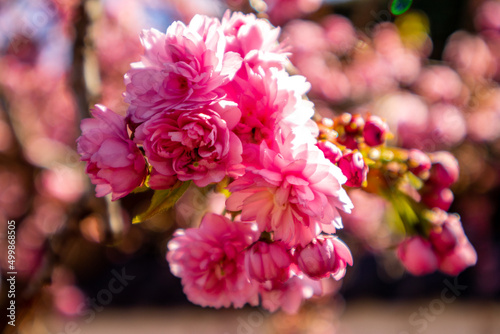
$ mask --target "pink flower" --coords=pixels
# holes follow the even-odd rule
[[[129,139],[124,118],[102,105],[96,105],[93,114],[94,118],[82,120],[81,125],[82,134],[77,140],[77,149],[83,161],[87,162],[86,172],[90,177],[92,183],[96,185],[96,196],[101,197],[112,192],[112,199],[116,200],[128,194],[142,183],[147,174],[146,163],[140,151],[133,141]]]
[[[150,180],[150,186],[154,189],[165,189],[170,187],[178,180],[184,181],[193,180],[196,185],[200,187],[221,181],[225,176],[237,170],[241,161],[242,148],[240,140],[230,129],[235,125],[239,118],[239,109],[229,104],[223,105],[217,104],[212,106],[193,110],[177,110],[155,116],[138,127],[136,131],[136,141],[142,144],[149,162],[153,168]]]
[[[292,264],[292,260],[291,256],[287,250],[286,245],[279,241],[269,243],[264,241],[257,241],[245,252],[245,267],[250,277],[260,282],[264,282],[269,280],[281,282],[285,282],[290,277],[290,265]]]
[[[245,248],[252,244],[258,237],[255,225],[248,223],[235,223],[222,216],[210,213],[205,215],[199,228],[180,229],[176,231],[173,238],[168,244],[167,258],[172,273],[176,276],[181,278],[184,292],[190,301],[204,307],[208,306],[217,308],[233,306],[240,309],[246,302],[254,306],[258,304],[258,285],[253,283],[248,278],[244,266]]]
[[[228,98],[238,104],[241,111],[241,119],[234,131],[240,138],[244,144],[249,143],[259,144],[263,141],[267,141],[270,146],[273,141],[279,128],[284,126],[294,128],[311,126],[311,118],[314,114],[313,103],[302,98],[311,86],[302,75],[289,76],[286,71],[280,71],[274,68],[267,70],[260,68],[255,71],[248,71],[246,78],[237,77],[228,86]]]
[[[281,240],[291,247],[299,244],[306,245],[323,230],[327,233],[334,233],[336,228],[341,228],[342,224],[338,209],[348,212],[353,208],[350,200],[342,186],[346,179],[338,168],[325,158],[321,151],[315,145],[309,144],[296,145],[292,143],[295,138],[293,134],[288,136],[285,140],[278,138],[274,148],[270,148],[263,142],[260,147],[260,154],[259,158],[260,168],[248,167],[245,174],[227,187],[232,193],[226,202],[227,209],[231,211],[242,211],[241,217],[243,221],[257,221],[260,231],[273,231],[275,240]]]
[[[302,277],[294,276],[284,283],[273,283],[269,281],[261,286],[259,290],[262,302],[262,307],[268,311],[273,312],[280,308],[285,312],[289,314],[297,313],[303,300],[308,299],[314,296],[319,296],[323,294],[323,291],[321,281],[313,280],[307,277]]]
[[[368,169],[368,166],[366,166],[362,155],[360,152],[351,152],[346,154],[338,161],[338,165],[342,172],[347,178],[346,186],[353,187],[361,187],[364,181],[366,181]]]
[[[353,262],[352,254],[347,246],[341,240],[334,236],[328,235],[321,235],[304,247],[298,247],[296,251],[297,260],[299,268],[309,277],[315,279],[319,279],[332,276],[337,280],[341,279],[345,275],[347,263],[352,266]]]
[[[287,61],[287,54],[283,50],[283,45],[278,42],[278,37],[280,33],[280,28],[275,28],[266,20],[257,18],[254,14],[244,14],[240,12],[235,12],[231,14],[229,10],[227,10],[222,20],[222,26],[226,40],[226,52],[233,52],[238,53],[251,68],[261,67],[265,69],[272,67],[283,69]]]
[[[406,269],[413,275],[425,275],[434,272],[438,267],[438,259],[432,247],[432,244],[428,241],[419,236],[415,236],[405,240],[398,246],[397,253],[398,258],[400,259]]]
[[[209,104],[219,100],[226,95],[223,87],[235,74],[241,66],[241,57],[233,52],[224,52],[225,46],[225,40],[219,21],[205,16],[196,15],[187,26],[180,22],[175,22],[170,26],[165,34],[153,29],[143,31],[141,41],[145,49],[145,53],[141,61],[132,64],[132,68],[125,76],[126,89],[125,102],[129,103],[128,116],[133,123],[141,123],[149,119],[155,114],[173,109],[191,109]]]

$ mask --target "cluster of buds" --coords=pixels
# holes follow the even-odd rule
[[[390,137],[390,133],[387,123],[377,116],[368,114],[364,116],[360,114],[351,114],[346,112],[333,119],[323,118],[319,124],[320,130],[320,139],[333,140],[339,145],[351,150],[361,149],[365,145],[371,147],[376,147],[385,144],[386,140]]]
[[[414,275],[424,275],[438,270],[449,275],[457,275],[468,267],[474,265],[477,260],[477,254],[464,232],[459,215],[446,213],[453,201],[453,194],[449,187],[458,180],[459,170],[458,162],[450,153],[442,151],[426,154],[418,150],[413,149],[408,152],[407,169],[424,182],[419,191],[420,207],[414,206],[416,214],[420,219],[417,225],[413,227],[415,233],[404,240],[398,247],[397,255],[407,270]]]
[[[450,188],[458,179],[459,169],[457,160],[448,152],[443,151],[427,153],[417,149],[404,149],[387,146],[386,141],[390,135],[387,124],[379,117],[368,114],[364,117],[358,114],[344,113],[333,119],[324,118],[318,123],[320,131],[317,144],[329,160],[338,165],[348,180],[345,185],[352,187],[362,187],[365,191],[379,195],[392,204],[393,210],[398,216],[397,221],[402,223],[400,230],[405,232],[405,238],[398,246],[397,255],[409,272],[415,275],[424,275],[438,270],[451,275],[456,275],[476,262],[477,254],[465,235],[458,215],[446,213],[453,201],[454,196]]]
[[[336,236],[324,234],[317,237],[305,246],[298,246],[292,249],[287,249],[286,244],[280,241],[260,240],[251,245],[245,255],[245,265],[247,272],[251,278],[263,283],[271,280],[273,285],[285,283],[290,277],[299,273],[307,275],[309,278],[317,280],[330,277],[339,280],[344,277],[346,270],[347,264],[352,265],[353,259],[349,248]]]
[[[334,119],[324,118],[318,124],[320,131],[318,142],[318,146],[332,163],[337,164],[347,178],[346,186],[351,187],[360,187],[366,185],[367,176],[369,168],[364,158],[363,152],[366,152],[369,148],[383,146],[390,135],[388,125],[380,117],[373,115],[368,115],[364,117],[359,114],[354,114],[344,113]]]

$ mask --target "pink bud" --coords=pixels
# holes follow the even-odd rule
[[[439,270],[450,275],[457,275],[468,267],[476,264],[477,260],[477,253],[467,238],[464,232],[459,216],[454,214],[448,214],[442,225],[443,229],[443,233],[448,233],[452,235],[456,238],[456,243],[454,247],[447,252],[443,252],[439,254]],[[444,244],[448,243],[452,244],[453,240],[444,240],[447,239],[452,239],[451,236],[443,235],[440,241]],[[449,230],[449,232],[445,232],[445,228]]]
[[[429,235],[429,240],[434,248],[438,254],[443,255],[448,253],[455,248],[456,244],[457,246],[458,239],[453,230],[452,231],[446,222],[442,226],[434,228]]]
[[[438,208],[447,211],[450,207],[454,199],[453,192],[448,188],[440,186],[429,188],[422,195],[422,203],[423,203],[430,208]]]
[[[303,247],[299,246],[296,251],[297,261],[299,267],[309,278],[318,279],[329,277],[331,275],[337,280],[341,279],[345,275],[347,263],[352,266],[353,262],[352,254],[346,244],[336,237],[329,235],[320,235],[310,243]]]
[[[338,165],[342,172],[348,179],[345,185],[351,187],[360,187],[367,178],[368,168],[365,164],[362,154],[359,152],[351,152],[341,157],[340,161],[339,159]]]
[[[434,272],[438,266],[438,260],[436,255],[433,250],[430,242],[418,236],[415,236],[405,240],[398,246],[397,255],[406,269],[413,275],[423,275]]]
[[[333,163],[337,163],[338,161],[342,156],[342,151],[334,144],[328,141],[325,141],[321,140],[323,141],[318,141],[317,145],[324,154],[326,158],[330,160]]]
[[[360,133],[364,126],[365,122],[362,116],[358,114],[354,114],[351,118],[349,123],[345,126],[345,131],[348,133],[356,134]]]
[[[476,264],[477,260],[477,254],[470,242],[466,241],[466,242],[458,244],[452,251],[440,258],[439,270],[449,275],[456,276],[461,272],[468,267]]]
[[[408,153],[408,167],[410,171],[417,176],[420,176],[430,170],[431,166],[431,161],[428,155],[421,151],[417,149],[411,149]]]
[[[366,144],[370,146],[376,146],[380,145],[384,143],[388,132],[388,126],[380,117],[376,116],[370,116],[366,122],[364,126],[363,132],[363,136]]]
[[[444,187],[448,187],[454,183],[458,180],[459,172],[459,167],[458,162],[452,154],[444,151],[440,151],[432,154],[431,158],[432,164],[429,181],[435,184],[440,185]]]
[[[338,143],[346,147],[351,150],[355,150],[358,149],[358,142],[356,141],[356,137],[352,134],[346,133],[341,136],[337,138]]]
[[[277,241],[270,243],[263,241],[257,241],[249,248],[245,254],[245,267],[247,272],[250,277],[260,282],[264,282],[269,280],[279,282],[285,282],[289,277],[289,268],[292,262],[292,257],[288,252],[284,243]]]

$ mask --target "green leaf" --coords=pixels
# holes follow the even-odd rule
[[[144,185],[143,185],[141,186],[140,186],[136,188],[131,192],[133,193],[141,193],[149,190],[150,188]]]
[[[191,181],[184,182],[178,181],[172,188],[164,190],[156,190],[152,198],[150,206],[146,211],[138,215],[133,218],[132,223],[135,224],[140,223],[146,220],[151,218],[156,215],[169,209],[175,205],[175,204],[186,191],[190,187]]]

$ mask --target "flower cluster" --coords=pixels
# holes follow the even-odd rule
[[[140,39],[145,50],[141,61],[134,63],[125,76],[126,89],[125,100],[129,105],[125,118],[102,106],[97,106],[93,113],[94,118],[82,122],[82,135],[78,141],[78,148],[93,183],[97,185],[97,197],[111,193],[114,200],[123,197],[141,185],[159,191],[179,189],[179,183],[191,182],[200,187],[210,187],[216,184],[227,185],[226,215],[210,213],[203,217],[200,227],[177,231],[170,242],[167,258],[173,274],[181,278],[185,293],[192,302],[203,306],[222,307],[242,307],[246,302],[255,306],[261,297],[263,307],[274,310],[280,307],[287,312],[296,312],[302,300],[321,293],[320,279],[332,276],[339,281],[345,274],[347,264],[352,265],[353,259],[347,246],[333,235],[342,225],[339,211],[350,212],[353,206],[342,185],[348,181],[341,169],[325,156],[317,139],[319,132],[317,124],[311,120],[314,104],[303,97],[311,85],[301,76],[288,74],[285,70],[288,55],[278,41],[279,29],[254,16],[227,12],[222,21],[197,14],[188,25],[176,21],[163,33],[153,29],[144,31]],[[345,156],[341,164],[357,165],[359,158]]]
[[[327,278],[342,279],[353,260],[350,250],[334,233],[343,226],[340,212],[350,213],[354,206],[345,189],[357,188],[384,198],[395,209],[407,237],[398,246],[398,256],[409,272],[418,276],[438,270],[455,275],[476,262],[476,253],[466,237],[457,216],[445,213],[454,198],[449,186],[458,180],[458,163],[448,152],[425,153],[416,149],[406,150],[387,146],[387,140],[392,138],[387,122],[363,108],[341,114],[333,119],[323,118],[313,122],[314,103],[303,97],[311,87],[304,76],[288,74],[286,46],[278,42],[279,29],[252,14],[226,12],[222,20],[196,15],[188,25],[175,21],[164,34],[154,29],[143,31],[141,38],[144,54],[125,75],[127,112],[125,118],[98,104],[93,112],[94,118],[82,121],[82,135],[78,140],[78,151],[87,165],[86,170],[96,187],[97,196],[112,195],[113,200],[123,197],[139,187],[156,190],[149,210],[133,219],[138,222],[161,210],[171,207],[193,183],[197,187],[226,194],[224,206],[204,215],[198,227],[177,230],[168,245],[167,259],[173,274],[181,279],[186,296],[194,303],[215,308],[261,304],[270,311],[280,309],[291,313],[296,312],[303,300],[323,293],[321,280]]]

